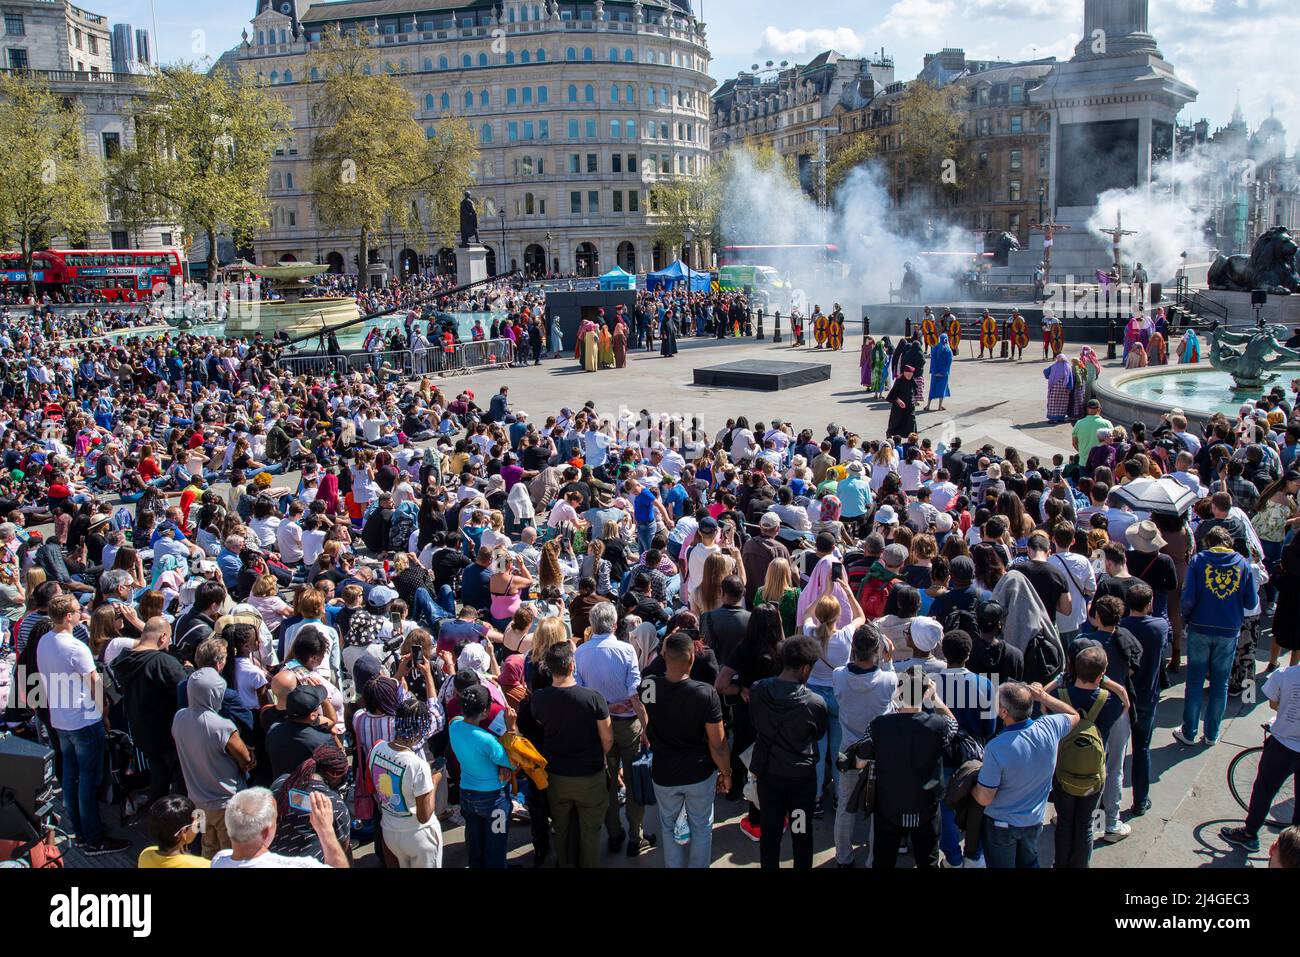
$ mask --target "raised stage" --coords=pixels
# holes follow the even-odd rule
[[[760,360],[745,360],[720,365],[693,369],[695,385],[768,391],[777,391],[831,379],[831,366],[826,364]]]

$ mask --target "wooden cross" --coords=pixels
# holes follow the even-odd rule
[[[1122,269],[1120,257],[1120,245],[1122,236],[1136,234],[1136,231],[1123,229],[1121,215],[1117,210],[1115,227],[1098,231],[1104,234],[1110,236],[1112,240],[1114,265],[1118,278],[1122,279]]]
[[[1071,227],[1067,225],[1059,225],[1054,222],[1054,216],[1049,216],[1046,222],[1031,224],[1030,228],[1042,230],[1044,234],[1044,256],[1043,263],[1045,275],[1045,281],[1050,282],[1052,249],[1053,245],[1053,239],[1055,231],[1068,231]]]

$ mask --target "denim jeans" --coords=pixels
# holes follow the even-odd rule
[[[435,602],[442,610],[444,614],[449,617],[455,617],[456,613],[456,600],[454,591],[450,586],[445,584],[438,587]]]
[[[636,522],[636,535],[639,548],[641,552],[647,551],[651,548],[653,539],[657,528],[657,522],[653,521],[649,522]]]
[[[1113,724],[1104,742],[1106,754],[1105,761],[1105,780],[1102,791],[1101,804],[1105,813],[1105,827],[1107,831],[1117,830],[1120,819],[1122,790],[1124,785],[1123,771],[1124,767],[1124,758],[1131,732],[1131,724],[1126,712]]]
[[[1208,673],[1209,683],[1208,700],[1205,705],[1204,734],[1208,740],[1217,740],[1222,719],[1226,709],[1228,681],[1236,654],[1238,635],[1211,635],[1196,631],[1189,627],[1186,634],[1186,680],[1182,730],[1189,739],[1194,739],[1201,723],[1202,703],[1202,689]]]
[[[1156,722],[1156,708],[1155,703],[1135,708],[1135,723],[1132,740],[1132,783],[1134,808],[1138,806],[1149,796],[1151,773],[1150,746]]]
[[[1029,826],[999,826],[997,821],[985,815],[983,822],[983,843],[986,865],[990,868],[1039,868],[1038,839],[1042,828],[1041,824]]]
[[[1053,792],[1051,799],[1057,813],[1054,836],[1055,854],[1054,867],[1058,869],[1089,867],[1093,844],[1092,819],[1102,795],[1100,791],[1081,797],[1071,795],[1057,788]],[[1117,725],[1126,719],[1122,717]]]
[[[839,772],[835,765],[835,760],[841,741],[842,732],[838,715],[838,705],[833,688],[829,686],[808,684],[808,688],[822,697],[825,701],[829,714],[829,724],[827,733],[818,741],[819,759],[816,783],[816,800],[821,802],[825,777],[825,765],[829,763],[831,771],[831,785],[836,788],[839,778]]]
[[[250,469],[245,472],[245,477],[250,480],[261,474],[280,475],[284,470],[284,463],[273,463],[266,466]]]
[[[102,722],[97,721],[87,727],[73,731],[59,730],[59,740],[62,756],[62,786],[65,811],[72,830],[83,843],[94,844],[103,838],[103,827],[98,808],[98,792],[103,772],[106,732]]]
[[[460,789],[460,808],[465,821],[466,842],[470,868],[482,868],[505,869],[506,862],[509,822],[512,808],[512,804],[508,789],[504,788],[490,792]]]
[[[664,786],[654,783],[660,826],[659,846],[662,850],[665,868],[707,869],[711,861],[711,838],[714,816],[714,796],[716,789],[717,775],[716,771],[703,781],[689,785]],[[691,837],[687,845],[680,845],[674,838],[674,827],[683,807],[686,812]]]
[[[445,613],[439,614],[427,588],[418,586],[414,593],[412,616],[416,621],[431,629],[438,618],[447,617]]]

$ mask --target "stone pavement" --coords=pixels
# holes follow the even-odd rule
[[[540,367],[499,370],[439,382],[446,392],[470,387],[482,407],[503,383],[510,386],[511,408],[527,410],[538,424],[561,406],[578,407],[590,397],[602,411],[616,412],[621,403],[630,409],[698,416],[711,436],[729,417],[745,414],[751,422],[779,417],[817,430],[832,420],[869,439],[882,434],[888,413],[886,403],[868,400],[859,384],[856,339],[841,353],[791,348],[787,342],[780,345],[742,340],[682,339],[678,357],[663,360],[656,352],[630,354],[627,368],[587,374],[571,359],[546,360]],[[1271,715],[1266,704],[1230,699],[1220,743],[1214,748],[1182,746],[1170,735],[1181,719],[1184,674],[1177,674],[1163,697],[1153,738],[1152,811],[1132,821],[1133,835],[1117,845],[1097,844],[1092,866],[1111,868],[1264,866],[1274,830],[1261,831],[1262,851],[1249,856],[1218,837],[1219,826],[1245,817],[1226,787],[1227,764],[1241,749],[1262,744],[1261,724]],[[946,401],[947,411],[918,415],[921,432],[938,440],[960,434],[968,449],[989,441],[998,447],[1013,445],[1025,456],[1070,451],[1069,427],[1044,421],[1045,363],[1033,357],[1020,361],[971,359],[964,347],[951,375],[954,396]],[[745,358],[825,361],[832,365],[832,380],[775,393],[694,387],[691,368]],[[713,867],[758,867],[758,848],[738,828],[746,805],[718,798],[713,839]],[[70,866],[130,867],[144,842],[143,826],[137,823],[124,831],[137,842],[132,852],[88,860],[71,850]],[[833,812],[828,803],[826,817],[814,824],[816,866],[833,867]],[[528,824],[512,823],[510,862],[525,867],[533,865]],[[445,868],[466,866],[463,828],[445,829]],[[661,852],[648,849],[635,861],[620,853],[605,857],[608,867],[662,867]],[[373,844],[356,848],[356,865],[376,867]],[[1053,859],[1050,822],[1039,845],[1044,867]],[[109,829],[121,834],[115,810],[105,810]],[[276,486],[296,486],[296,472],[275,479]],[[1260,671],[1267,656],[1266,632],[1260,640]],[[857,851],[858,865],[865,861],[865,850]]]

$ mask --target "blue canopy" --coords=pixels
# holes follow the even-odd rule
[[[674,289],[680,283],[686,282],[690,291],[708,291],[711,287],[711,277],[710,273],[693,270],[678,260],[663,269],[655,272],[649,273],[646,280],[646,289],[651,290],[662,288]]]
[[[603,291],[610,290],[623,290],[636,289],[636,277],[617,266],[599,277],[599,289]]]

